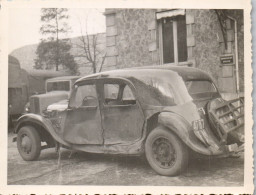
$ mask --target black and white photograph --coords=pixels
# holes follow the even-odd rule
[[[58,1],[64,4],[45,4],[40,2],[29,5],[29,0],[19,4],[8,0],[0,6],[5,12],[5,21],[9,26],[0,33],[8,33],[0,39],[5,39],[4,50],[6,71],[1,76],[6,78],[6,101],[0,105],[6,108],[0,114],[5,114],[3,126],[6,154],[4,184],[7,194],[24,194],[17,189],[26,189],[26,193],[43,194],[37,187],[52,189],[48,194],[60,194],[61,189],[92,187],[100,194],[106,194],[121,186],[120,194],[127,194],[132,189],[144,189],[140,193],[162,194],[175,187],[177,193],[194,186],[200,192],[201,187],[209,187],[211,193],[253,193],[252,110],[252,86],[250,17],[250,1],[235,0],[233,6],[203,6],[195,1],[193,6],[175,6],[171,3],[155,6],[128,6],[102,3],[99,7],[89,3],[68,4],[71,1]],[[90,194],[89,192],[76,190],[76,194]],[[104,187],[111,187],[104,192]],[[53,190],[56,185],[59,191]]]

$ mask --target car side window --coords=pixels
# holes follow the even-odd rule
[[[79,86],[76,88],[76,92],[70,103],[70,106],[73,107],[93,106],[97,106],[98,104],[98,100],[97,96],[96,87],[94,84],[86,84],[88,85],[83,85]]]
[[[70,82],[68,81],[60,81],[56,82],[48,82],[47,85],[47,92],[56,91],[70,91]]]
[[[123,104],[136,104],[136,100],[133,93],[131,89],[128,85],[125,85],[123,92],[122,99]]]
[[[105,105],[125,105],[136,104],[136,101],[131,89],[128,85],[124,84],[104,84],[104,97],[105,97],[104,101]]]
[[[117,84],[104,84],[104,90],[105,104],[110,104],[116,102],[118,98],[119,89],[119,85]]]

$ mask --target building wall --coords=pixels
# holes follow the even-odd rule
[[[237,20],[237,28],[238,46],[238,69],[239,77],[240,91],[244,92],[244,18],[243,11],[241,10],[227,10],[228,15],[229,15]],[[235,49],[233,45],[233,50]]]
[[[186,14],[194,17],[193,22],[192,34],[195,38],[195,44],[193,48],[193,54],[192,54],[195,58],[195,62],[194,66],[203,70],[211,74],[217,84],[222,92],[236,92],[236,81],[235,74],[236,76],[235,64],[231,65],[222,65],[220,61],[220,56],[233,54],[235,63],[235,42],[234,23],[231,19],[226,19],[226,30],[227,46],[225,47],[223,36],[217,16],[214,10],[186,10]],[[244,41],[243,36],[243,14],[242,10],[229,10],[227,14],[237,19],[238,23],[238,67],[240,92],[244,90],[244,85],[243,81],[244,77],[244,59],[243,54],[244,50],[243,45]]]
[[[151,57],[151,52],[149,51],[149,47],[151,40],[151,34],[149,33],[148,26],[149,21],[154,20],[154,13],[152,10],[130,9],[126,9],[116,13],[116,23],[118,27],[118,35],[116,38],[116,46],[118,51],[117,64],[118,68],[129,67],[140,66],[148,64],[149,65],[153,64]],[[135,21],[134,18],[138,18]]]
[[[152,55],[158,56],[154,52],[150,51],[151,42],[156,39],[156,30],[149,30],[149,24],[155,21],[155,11],[150,9],[147,10],[143,9],[117,9],[113,10],[108,10],[108,14],[106,16],[106,25],[107,27],[106,36],[107,56],[106,60],[107,64],[104,69],[111,69],[131,67],[147,65],[150,65],[158,63],[158,59],[152,60]]]
[[[219,40],[219,36],[220,28],[218,23],[217,16],[213,10],[186,10],[186,14],[188,14],[193,18],[192,31],[191,36],[195,37],[194,38],[194,42],[193,47],[192,56],[194,56],[195,62],[194,66],[203,70],[212,75],[216,82],[217,82],[219,71],[220,73],[220,62],[219,57],[221,53],[220,48]]]
[[[106,9],[106,46],[107,54],[105,70],[131,67],[147,65],[154,65],[161,64],[161,54],[159,42],[159,27],[155,15],[158,10],[154,9]],[[236,92],[235,65],[223,66],[220,62],[220,56],[233,54],[235,60],[234,24],[230,19],[226,20],[227,30],[227,48],[225,45],[218,18],[214,10],[201,10],[196,9],[192,10],[186,10],[187,45],[188,57],[188,64],[206,71],[212,76],[215,82],[219,87],[222,92]],[[244,70],[243,57],[243,14],[242,10],[229,10],[227,13],[231,16],[238,19],[238,47],[240,88],[243,92],[243,68]]]

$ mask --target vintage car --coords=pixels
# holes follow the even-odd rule
[[[26,113],[30,113],[29,112],[37,114],[42,114],[43,111],[50,105],[51,110],[52,109],[59,109],[63,110],[67,108],[67,104],[63,104],[63,102],[67,102],[67,100],[69,97],[69,95],[73,85],[78,78],[81,78],[78,76],[60,76],[62,77],[58,77],[47,79],[45,83],[45,89],[46,93],[44,94],[37,94],[30,97],[29,100],[24,109]]]
[[[118,70],[99,73],[80,78],[75,82],[66,110],[45,110],[42,115],[30,113],[22,116],[19,120],[15,130],[17,134],[17,148],[22,158],[27,161],[37,160],[42,149],[54,147],[63,147],[73,150],[95,153],[103,153],[133,155],[145,155],[148,162],[155,171],[162,175],[173,176],[182,172],[187,166],[189,154],[198,154],[203,156],[226,157],[243,151],[244,138],[243,99],[228,101],[223,100],[209,75],[204,72],[194,68],[184,67],[171,67],[167,69],[155,69],[151,68]]]

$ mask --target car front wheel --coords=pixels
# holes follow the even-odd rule
[[[188,160],[188,154],[186,146],[182,142],[176,135],[169,130],[162,127],[158,127],[152,131],[148,136],[145,145],[145,149],[146,157],[150,165],[158,174],[163,175],[170,176],[174,176],[179,174],[186,168]]]
[[[23,159],[27,161],[32,161],[38,159],[39,156],[41,151],[41,140],[39,135],[35,128],[31,126],[24,126],[19,130],[17,138],[17,147],[20,154]]]

